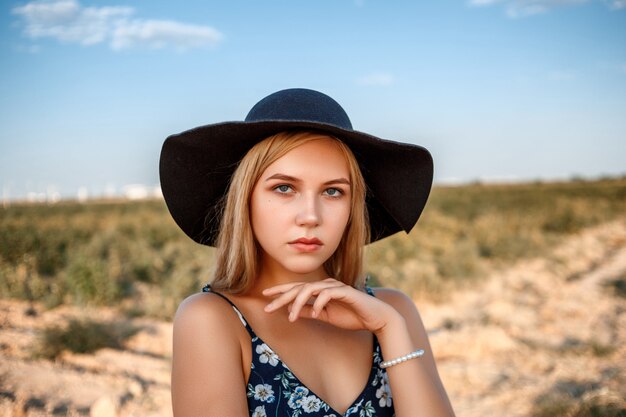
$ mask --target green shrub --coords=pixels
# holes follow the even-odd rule
[[[67,291],[67,295],[76,303],[81,304],[92,304],[105,305],[119,300],[121,291],[115,281],[108,274],[106,262],[96,258],[80,257],[73,260],[65,274],[64,287]]]
[[[624,298],[625,296],[626,298],[626,278],[616,278],[614,279],[609,281],[606,285],[611,291],[615,296]]]
[[[563,417],[568,416],[570,412],[576,405],[576,401],[570,396],[562,394],[553,394],[551,395],[543,396],[536,401],[532,413],[532,417],[554,417],[559,416]]]
[[[626,404],[623,400],[603,398],[602,396],[593,396],[589,398],[577,399],[563,395],[553,395],[545,398],[534,407],[532,417],[552,417],[556,416],[563,417],[626,417]]]
[[[136,202],[96,202],[85,204],[66,202],[53,205],[11,205],[0,209],[0,296],[44,301],[49,307],[61,303],[119,305],[133,314],[146,314],[170,318],[178,303],[191,292],[196,292],[210,276],[213,250],[193,242],[182,233],[171,218],[163,200]],[[367,250],[365,270],[381,285],[397,288],[414,297],[444,298],[448,292],[477,283],[495,267],[505,267],[520,259],[545,254],[568,235],[589,226],[623,217],[626,210],[626,178],[592,181],[506,185],[473,184],[451,187],[435,187],[420,221],[408,236],[401,233],[370,245]],[[623,294],[623,279],[613,286],[616,294]]]
[[[124,341],[138,332],[139,328],[130,325],[126,323],[107,323],[86,319],[84,320],[71,320],[66,327],[55,326],[44,329],[40,335],[39,342],[34,352],[35,357],[42,357],[48,359],[53,359],[59,356],[65,350],[77,353],[90,353],[105,347],[118,349],[122,348]]]
[[[562,183],[541,183],[510,185],[494,185],[474,184],[450,187],[434,187],[427,206],[418,224],[408,237],[399,234],[369,246],[366,270],[377,277],[384,285],[401,289],[409,294],[438,298],[449,291],[469,285],[485,276],[487,271],[494,267],[504,267],[520,259],[543,255],[566,236],[587,227],[621,217],[626,210],[626,181],[623,179]]]
[[[533,409],[531,413],[531,417],[550,417],[554,416],[565,417],[626,417],[626,400],[618,394],[605,391],[598,392],[592,388],[598,384],[587,384],[582,384],[566,385],[560,386],[557,384],[553,392],[538,397],[535,401]]]

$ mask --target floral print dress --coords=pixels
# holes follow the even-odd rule
[[[247,400],[250,417],[395,417],[390,387],[386,371],[380,368],[381,353],[379,344],[375,336],[373,345],[372,366],[368,380],[364,389],[343,415],[333,409],[299,380],[264,341],[256,335],[236,306],[226,297],[216,292],[212,292],[208,284],[201,291],[206,292],[211,292],[225,299],[232,307],[251,336],[252,348],[252,355],[251,371],[247,386]],[[371,288],[366,288],[369,294],[373,295]]]

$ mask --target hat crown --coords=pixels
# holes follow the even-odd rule
[[[348,116],[344,110],[334,99],[320,92],[308,89],[296,88],[279,91],[268,96],[259,101],[250,111],[245,119],[246,122],[267,121],[306,121],[333,125],[348,130],[352,130],[352,125]]]

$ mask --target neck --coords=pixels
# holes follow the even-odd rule
[[[260,271],[250,292],[252,294],[260,294],[264,289],[283,284],[299,282],[309,282],[320,281],[329,277],[323,267],[318,268],[317,270],[305,273],[299,273],[291,271],[288,271],[275,265],[270,265],[263,263]]]

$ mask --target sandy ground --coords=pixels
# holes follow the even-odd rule
[[[458,416],[532,416],[536,410],[535,405],[548,398],[566,397],[576,404],[597,398],[599,402],[616,402],[625,407],[626,394],[626,299],[614,291],[613,284],[619,280],[624,283],[626,279],[626,222],[619,221],[589,230],[569,239],[545,258],[525,261],[493,277],[480,288],[457,294],[451,301],[441,305],[420,304],[420,310],[430,330],[431,343],[438,359],[439,370]]]
[[[492,274],[481,286],[455,294],[450,301],[440,304],[418,301],[418,307],[428,330],[442,379],[458,416],[532,416],[537,414],[538,405],[547,399],[562,398],[579,404],[595,399],[624,404],[626,388],[626,298],[614,290],[614,282],[626,280],[626,219],[583,231],[567,239],[554,251],[542,258],[523,261],[506,270]],[[126,343],[125,350],[103,349],[91,355],[65,353],[55,361],[36,359],[31,355],[41,329],[66,322],[74,317],[85,316],[108,320],[122,319],[109,309],[87,310],[67,306],[47,311],[39,305],[10,300],[0,300],[0,417],[60,416],[127,417],[133,416],[162,417],[171,416],[169,381],[171,350],[171,324],[147,319],[131,320],[142,329]]]

